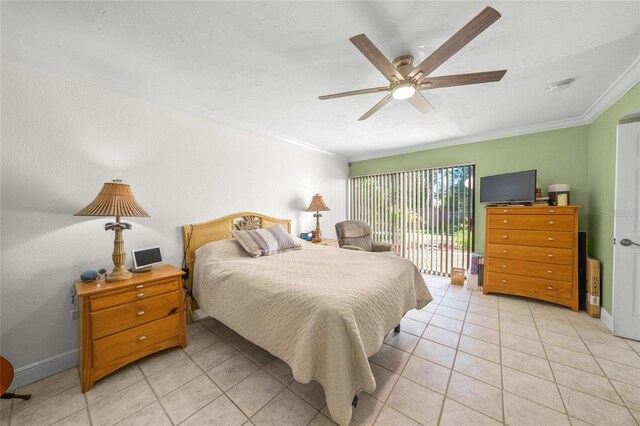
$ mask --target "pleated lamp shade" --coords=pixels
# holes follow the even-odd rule
[[[117,181],[105,183],[97,196],[91,203],[73,215],[78,216],[106,216],[129,217],[149,217],[149,214],[137,203],[129,185]]]
[[[330,211],[330,208],[327,207],[323,200],[321,195],[317,194],[315,195],[314,195],[312,200],[309,206],[306,210],[307,212],[318,211]]]

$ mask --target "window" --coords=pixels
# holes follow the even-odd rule
[[[388,241],[395,244],[397,253],[413,261],[422,272],[448,276],[452,267],[468,268],[471,252],[474,247],[473,221],[474,217],[474,179],[475,169],[474,165],[462,165],[349,178],[349,218],[369,222],[373,231],[373,239],[377,241]]]

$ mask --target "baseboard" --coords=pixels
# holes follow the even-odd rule
[[[601,308],[601,320],[610,331],[612,331],[612,316],[603,308]]]
[[[78,349],[66,352],[44,360],[36,362],[26,366],[15,369],[13,381],[9,390],[14,390],[37,381],[78,365]]]

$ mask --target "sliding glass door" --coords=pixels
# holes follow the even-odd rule
[[[474,165],[454,166],[366,176],[350,178],[349,215],[351,219],[363,220],[371,225],[373,232],[373,239],[377,241],[388,241],[395,244],[397,253],[413,261],[421,271],[441,275],[448,275],[452,267],[468,268],[471,252],[474,246],[473,220],[474,216]]]

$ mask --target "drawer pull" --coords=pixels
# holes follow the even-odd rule
[[[551,258],[555,257],[554,254],[548,254],[548,257]]]
[[[554,238],[552,237],[548,237],[548,241],[554,241]]]
[[[547,286],[547,289],[550,290],[554,290],[554,287],[550,286]]]
[[[507,268],[507,265],[503,265],[500,267],[504,268]]]
[[[552,270],[548,270],[547,273],[552,274],[555,272]]]
[[[145,286],[141,284],[136,286],[135,285],[135,289],[141,289]]]
[[[146,336],[140,336],[138,339],[138,341],[144,341],[146,338]]]
[[[507,280],[505,279],[500,280],[503,282],[501,283],[507,283]]]
[[[506,235],[502,235],[502,239],[506,239],[509,237]]]
[[[509,210],[505,209],[504,208],[503,213],[508,213],[508,211]]]
[[[550,211],[549,209],[549,213],[555,213],[555,210],[551,209]]]
[[[506,250],[502,250],[503,255],[504,254],[508,253],[508,251]]]
[[[135,296],[139,298],[144,297],[145,294],[143,293],[139,293]]]
[[[508,220],[503,220],[503,223],[506,224],[508,223]]]
[[[143,316],[145,313],[145,311],[139,311],[138,313],[137,311],[137,316]]]
[[[554,225],[556,223],[554,221],[550,221],[548,222],[550,225]]]

